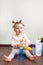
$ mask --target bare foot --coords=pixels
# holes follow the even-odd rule
[[[9,57],[5,55],[2,57],[4,61],[12,62],[11,61],[11,59],[7,58]]]
[[[37,61],[38,57],[37,54],[36,56],[35,54],[34,57]]]
[[[32,56],[31,55],[30,60],[37,60],[38,58],[38,56],[36,55]]]

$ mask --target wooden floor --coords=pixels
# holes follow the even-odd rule
[[[38,60],[35,61],[31,61],[25,57],[23,61],[20,61],[19,56],[18,54],[16,57],[11,61],[13,62],[8,63],[10,62],[7,62],[3,61],[2,57],[4,54],[9,55],[9,54],[11,51],[11,46],[0,46],[0,65],[43,65],[43,56],[39,57]]]

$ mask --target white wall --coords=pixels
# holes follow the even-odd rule
[[[43,38],[43,0],[0,0],[0,44],[10,44],[10,40],[13,34],[12,24],[12,20],[19,21],[21,19],[22,19],[24,24],[25,24],[24,32],[26,33],[29,38],[31,42],[31,43],[35,43],[36,40],[38,36],[42,36]]]

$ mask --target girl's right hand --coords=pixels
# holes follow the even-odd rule
[[[15,47],[16,48],[20,48],[20,44],[16,44]]]
[[[18,45],[16,43],[15,48],[18,48]]]

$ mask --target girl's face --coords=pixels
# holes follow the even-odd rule
[[[16,24],[14,30],[18,36],[20,34],[23,32],[23,26],[20,22],[19,24]]]

